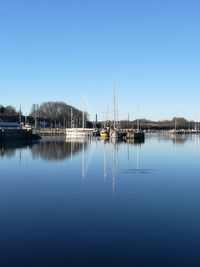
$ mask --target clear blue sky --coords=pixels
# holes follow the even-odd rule
[[[63,101],[81,109],[82,95],[86,95],[86,108],[90,114],[90,118],[94,119],[96,112],[102,119],[105,108],[105,99],[106,97],[112,111],[112,97],[114,82],[116,85],[119,119],[127,118],[129,111],[131,119],[137,118],[139,104],[139,115],[148,119],[170,119],[177,114],[188,119],[195,119],[200,113],[200,1],[188,0],[70,0],[0,0],[0,104],[6,105],[11,104],[18,108],[21,103],[24,114],[28,114],[33,103],[56,100]]]

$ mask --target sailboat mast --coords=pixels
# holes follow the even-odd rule
[[[83,95],[83,107],[82,120],[82,127],[84,130],[85,126],[85,109],[84,111],[85,107],[85,98]]]
[[[114,87],[113,98],[114,104],[113,108],[114,116],[114,120],[113,125],[115,131],[116,125],[116,105],[115,100],[116,102],[115,97],[115,85]]]
[[[138,112],[137,125],[137,129],[138,133],[140,131],[139,127],[140,129],[139,120],[139,104],[138,106]]]
[[[21,105],[20,103],[20,105],[19,118],[19,122],[21,128],[22,118]]]
[[[73,111],[71,106],[71,129],[73,126]]]

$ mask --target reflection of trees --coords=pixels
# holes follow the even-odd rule
[[[41,157],[42,159],[49,160],[61,160],[66,158],[82,150],[83,144],[83,142],[66,142],[63,140],[48,140],[40,142],[33,146],[32,150],[32,154],[34,158],[36,158]]]
[[[192,135],[188,134],[160,134],[156,133],[158,134],[146,134],[146,138],[147,140],[150,139],[155,139],[155,138],[159,141],[170,142],[178,144],[183,144],[192,139],[193,137]]]
[[[19,149],[28,148],[32,148],[30,147],[34,144],[30,142],[14,142],[10,141],[12,142],[8,142],[4,144],[0,144],[0,156],[5,156],[11,158],[15,156],[16,155],[16,151]]]
[[[184,136],[174,136],[176,137],[172,138],[172,142],[178,144],[183,144],[187,142],[189,138],[187,138]]]
[[[11,158],[15,156],[16,149],[4,149],[6,148],[2,146],[0,149],[0,156],[4,157],[5,156]]]
[[[167,141],[170,141],[177,144],[183,144],[187,142],[190,138],[190,136],[188,135],[174,134],[170,134],[172,135],[164,136],[166,137],[161,139]]]
[[[41,158],[45,160],[61,160],[71,156],[77,153],[83,149],[83,144],[84,146],[84,150],[87,146],[87,142],[84,142],[84,140],[77,141],[71,142],[66,142],[65,139],[54,139],[52,138],[48,139],[48,138],[36,143],[18,142],[11,142],[4,144],[0,144],[0,156],[4,157],[5,156],[11,158],[16,156],[16,151],[20,149],[27,149],[25,148],[31,149],[31,152],[33,156],[33,158]]]

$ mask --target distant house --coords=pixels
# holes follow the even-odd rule
[[[21,125],[17,122],[8,122],[0,121],[0,128],[19,128],[20,126]]]
[[[15,114],[0,114],[0,128],[19,128],[20,126],[19,120],[19,116]]]

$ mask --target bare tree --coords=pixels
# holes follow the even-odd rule
[[[79,122],[77,126],[77,127],[81,127],[82,125],[82,118],[84,117],[86,121],[89,115],[85,112],[83,117],[82,115],[82,111],[79,110],[72,106],[65,104],[67,103],[61,102],[45,102],[39,105],[33,104],[32,107],[31,114],[29,114],[35,118],[48,120],[50,124],[56,124],[64,126],[68,123],[69,126],[71,124],[71,120]]]

